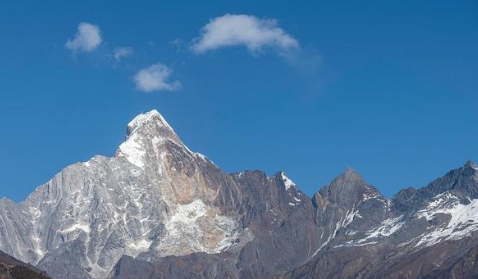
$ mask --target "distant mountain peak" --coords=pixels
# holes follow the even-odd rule
[[[143,136],[157,136],[165,138],[171,138],[174,142],[179,143],[181,142],[176,134],[174,130],[164,118],[156,109],[147,112],[139,115],[129,122],[126,134],[126,138],[128,139],[136,134],[140,134]]]
[[[373,186],[367,185],[363,177],[356,171],[352,168],[348,167],[344,172],[337,177],[329,184],[320,189],[319,193],[321,197],[325,198],[330,201],[335,203],[351,205],[355,204],[369,197],[383,198],[382,194]]]
[[[443,176],[433,181],[425,187],[421,188],[416,191],[415,197],[418,201],[423,202],[440,194],[442,194],[448,191],[452,191],[457,196],[464,200],[471,199],[478,199],[478,168],[476,164],[470,160],[465,163],[462,167],[450,171]]]
[[[348,177],[352,179],[359,179],[363,180],[363,178],[360,173],[359,173],[354,169],[351,167],[347,167],[345,171],[344,171],[342,175],[346,177]]]
[[[364,177],[363,179],[362,175],[352,168],[351,167],[347,167],[345,171],[333,180],[331,184],[335,184],[346,183],[351,186],[357,185],[360,184],[365,184]],[[350,182],[355,182],[353,183],[348,183]]]
[[[128,135],[130,135],[140,129],[145,125],[152,123],[156,123],[159,127],[163,127],[169,129],[169,130],[173,130],[173,129],[166,120],[157,110],[154,109],[150,111],[145,113],[142,113],[136,117],[128,123]]]
[[[467,168],[471,168],[475,170],[478,170],[478,165],[473,162],[472,160],[468,160],[465,164],[464,167]]]
[[[127,126],[126,141],[120,145],[115,156],[123,156],[134,165],[142,169],[144,168],[144,156],[147,154],[156,153],[160,147],[169,142],[171,142],[183,149],[189,154],[193,154],[182,142],[171,126],[157,110],[152,110],[148,112],[140,114],[133,119]]]

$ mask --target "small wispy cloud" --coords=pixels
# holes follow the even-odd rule
[[[168,82],[168,80],[171,75],[173,71],[169,68],[161,63],[157,63],[150,66],[141,70],[135,74],[134,78],[136,85],[136,89],[140,91],[146,92],[163,91],[175,91],[181,89],[181,83],[178,81]]]
[[[191,48],[192,51],[199,54],[209,51],[225,47],[238,46],[243,45],[253,54],[260,52],[263,48],[268,47],[278,49],[282,51],[286,51],[299,48],[299,42],[293,37],[287,33],[282,29],[278,27],[278,22],[274,19],[260,19],[251,15],[239,15],[228,14],[213,19],[201,29],[201,35],[193,41]]]
[[[69,40],[65,43],[66,48],[74,52],[79,52],[77,51],[86,52],[90,52],[96,49],[100,45],[102,41],[101,32],[98,26],[88,23],[83,22],[78,25],[77,32],[73,40]]]
[[[116,47],[113,51],[113,56],[116,61],[119,62],[124,58],[130,56],[134,54],[134,52],[133,48],[129,47]]]
[[[183,43],[180,39],[176,38],[176,39],[170,41],[167,43],[177,51],[175,52],[181,52],[181,50],[183,47]]]

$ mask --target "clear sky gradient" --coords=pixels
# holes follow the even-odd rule
[[[153,109],[160,111],[189,147],[206,155],[227,172],[259,169],[271,174],[283,170],[310,196],[350,165],[388,197],[405,187],[421,187],[453,168],[461,167],[468,159],[478,160],[478,1],[318,1],[303,1],[5,1],[0,4],[0,194],[18,202],[69,164],[86,160],[97,154],[111,156],[124,138],[127,123],[137,114]],[[273,47],[250,52],[245,46],[226,47],[202,53],[191,51],[191,44],[209,20],[226,14],[252,15],[259,19],[276,19],[276,26],[298,41],[299,47],[291,56]],[[181,86],[170,91],[143,92],[135,88],[135,73],[157,63],[165,64],[171,71],[169,81],[179,81]],[[97,25],[101,31],[102,43],[91,52],[73,52],[65,46],[68,39],[72,40],[81,21]],[[118,62],[112,56],[116,47],[131,47],[135,52]]]

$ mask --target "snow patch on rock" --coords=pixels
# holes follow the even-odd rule
[[[295,183],[286,176],[284,172],[281,172],[281,177],[284,183],[286,191],[287,190],[288,190],[292,187],[297,187]]]
[[[405,223],[403,220],[404,216],[398,216],[400,217],[386,219],[378,226],[366,232],[366,237],[355,241],[349,241],[347,244],[350,246],[358,246],[362,245],[366,243],[372,243],[368,240],[384,237],[387,237],[393,234],[399,230]]]
[[[400,229],[404,224],[403,220],[403,216],[400,216],[395,218],[391,218],[384,220],[380,226],[376,228],[371,230],[368,232],[368,236],[366,239],[381,237],[385,236],[389,236],[391,235]]]
[[[195,252],[218,253],[231,246],[239,236],[238,225],[236,221],[229,217],[220,215],[214,208],[207,206],[201,199],[197,199],[190,203],[177,205],[171,218],[165,222],[166,234],[162,240],[158,248],[163,255],[178,255],[187,254]]]
[[[139,136],[137,134],[133,134],[130,138],[119,146],[119,156],[123,156],[132,164],[141,169],[144,169],[144,162],[143,157],[146,153],[140,142]]]
[[[431,246],[445,240],[457,240],[469,236],[471,232],[478,230],[478,199],[471,200],[469,204],[462,204],[455,196],[448,192],[447,192],[435,197],[424,210],[417,212],[417,218],[424,218],[427,220],[433,220],[439,214],[449,215],[449,221],[443,226],[436,227],[433,231],[424,234],[420,236],[418,241],[415,246]]]
[[[152,243],[152,241],[144,239],[142,239],[135,242],[131,242],[127,244],[125,254],[128,255],[129,255],[135,258],[142,252],[145,252],[149,250]]]

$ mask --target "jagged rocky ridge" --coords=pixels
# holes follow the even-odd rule
[[[388,200],[353,170],[349,169],[320,190],[310,200],[282,171],[271,177],[259,171],[226,174],[203,155],[190,151],[158,112],[152,111],[138,116],[128,124],[126,140],[112,158],[97,156],[88,161],[67,167],[46,184],[41,186],[24,202],[16,204],[6,199],[0,200],[0,249],[45,271],[54,279],[69,278],[117,279],[132,278],[389,278],[469,278],[476,275],[478,216],[478,167],[471,162],[420,189],[407,188]]]

